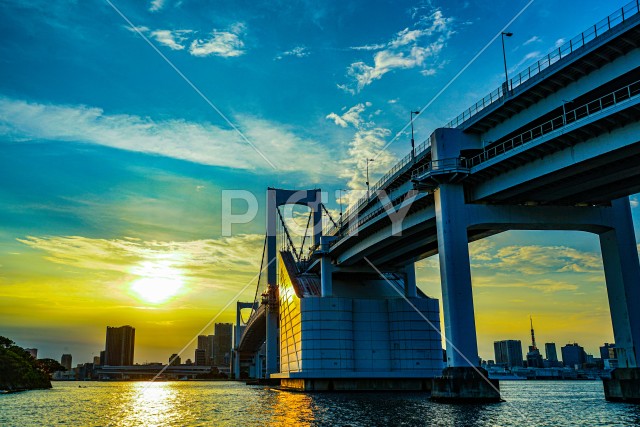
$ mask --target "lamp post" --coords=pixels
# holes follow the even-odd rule
[[[410,118],[411,126],[411,156],[412,160],[415,160],[415,149],[414,132],[413,119],[414,115],[417,115],[421,113],[418,111],[411,111],[410,114],[411,120]]]
[[[369,163],[374,161],[374,159],[371,159],[367,158],[366,161],[366,176],[367,194],[367,198],[369,198],[370,187],[369,178]]]
[[[339,189],[339,197],[340,203],[339,201],[340,207],[340,229],[342,229],[343,223],[343,207],[342,192],[347,191],[349,191],[345,189]]]
[[[509,32],[502,32],[501,35],[502,44],[503,58],[504,63],[505,79],[505,91],[504,89],[505,96],[509,89],[509,82],[507,66],[506,59],[506,54],[505,50],[504,37],[509,37],[513,36],[513,33]]]

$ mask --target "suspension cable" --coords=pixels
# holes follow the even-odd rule
[[[256,306],[258,294],[260,286],[260,280],[262,276],[263,267],[267,244],[268,236],[268,232],[265,232],[265,236],[263,245],[263,249],[261,262],[260,269],[257,282],[256,289],[254,297],[253,304],[249,318],[251,318],[251,317],[256,309]]]
[[[303,235],[302,243],[300,249],[300,251],[301,257],[303,252],[305,242],[307,235],[313,212],[314,211],[310,211],[309,214],[309,216],[305,230],[304,237]]]
[[[285,223],[279,208],[277,210],[281,222],[283,227],[284,232],[287,238],[288,242],[291,247],[291,249],[295,256],[298,262],[300,262],[300,255],[297,254],[296,250]]]
[[[330,220],[336,228],[338,228],[338,224],[334,221],[331,215],[327,209],[324,204],[321,204],[322,207]]]

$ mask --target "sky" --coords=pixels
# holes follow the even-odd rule
[[[104,346],[106,326],[133,325],[136,329],[136,362],[164,361],[187,344],[186,357],[193,356],[191,340],[209,321],[232,322],[235,318],[235,299],[253,301],[263,242],[265,190],[268,186],[298,189],[321,188],[331,195],[346,188],[345,204],[365,188],[365,158],[377,157],[369,166],[373,183],[410,150],[409,112],[428,106],[414,122],[417,143],[501,84],[504,75],[500,37],[490,43],[516,15],[508,30],[515,34],[505,42],[509,73],[517,72],[623,5],[626,1],[497,0],[493,1],[299,1],[90,0],[1,0],[0,5],[0,227],[0,332],[25,347],[38,347],[40,357],[60,358],[62,353],[73,353],[75,363],[90,361]],[[529,342],[529,315],[534,317],[538,342],[580,343],[591,353],[613,338],[597,236],[573,232],[507,232],[470,245],[480,357],[493,359],[493,340],[518,339]],[[241,189],[255,195],[258,208],[255,220],[233,226],[230,234],[223,229],[224,193]],[[429,296],[441,298],[436,256],[418,263],[418,284]],[[326,204],[334,213],[341,209],[334,196]],[[636,196],[632,196],[634,221],[639,219]],[[234,213],[247,208],[235,203]]]

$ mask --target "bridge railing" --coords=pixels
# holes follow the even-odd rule
[[[470,168],[478,165],[490,159],[543,136],[560,128],[584,118],[592,115],[621,102],[640,95],[640,80],[578,107],[572,110],[566,111],[561,115],[505,141],[489,148],[478,154],[465,160],[466,166]]]
[[[359,213],[360,208],[368,203],[372,196],[376,197],[377,191],[385,188],[396,176],[399,172],[413,163],[415,158],[416,161],[424,155],[431,146],[429,138],[416,147],[413,154],[409,153],[397,163],[381,178],[369,189],[369,194],[361,198],[355,203],[350,206],[344,213],[342,219],[343,224],[352,222]],[[330,223],[323,229],[323,235],[330,236],[335,236],[341,227],[340,223],[337,227]]]
[[[467,169],[468,167],[465,159],[456,157],[457,158],[449,158],[434,160],[432,160],[423,165],[412,172],[412,178],[414,179],[424,175],[429,172],[436,173],[445,173],[459,171],[463,169]]]
[[[508,87],[508,91],[511,91],[568,55],[622,23],[630,17],[639,13],[640,9],[640,0],[635,0],[615,12],[550,52],[535,63],[509,80]],[[507,83],[503,83],[502,86],[492,92],[476,103],[445,125],[444,127],[451,128],[457,127],[487,107],[498,101],[503,100],[507,87]]]

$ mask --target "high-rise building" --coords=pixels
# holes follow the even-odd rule
[[[64,366],[67,372],[71,370],[72,364],[72,355],[70,354],[63,354],[61,358],[61,365]]]
[[[615,344],[604,343],[604,345],[599,348],[600,352],[600,356],[602,360],[610,359],[615,359],[616,357]]]
[[[572,344],[568,344],[562,347],[561,350],[564,366],[572,368],[576,367],[576,365],[579,367],[583,365],[586,361],[586,354],[583,348],[576,343]]]
[[[205,360],[207,365],[212,365],[214,360],[213,359],[215,343],[215,335],[199,335],[198,338],[198,343],[197,348],[205,351]]]
[[[195,356],[194,358],[196,367],[197,366],[204,366],[208,365],[208,364],[205,357],[205,350],[203,349],[196,349],[195,352]]]
[[[179,355],[177,354],[172,354],[169,359],[169,364],[172,366],[177,366],[181,364],[181,359]]]
[[[25,351],[29,352],[34,359],[38,359],[37,358],[38,349],[34,348],[25,348]]]
[[[133,366],[134,354],[135,328],[128,326],[116,327],[107,327],[106,335],[105,356],[104,365],[115,366]]]
[[[101,364],[100,361],[100,356],[94,356],[93,358],[93,362],[94,366],[97,366]]]
[[[495,363],[509,367],[523,367],[522,345],[520,340],[504,340],[494,342]]]
[[[230,323],[217,323],[215,326],[215,333],[213,353],[214,365],[217,366],[229,365],[232,346],[232,337],[233,325]]]
[[[551,362],[556,362],[558,361],[557,354],[556,344],[554,343],[545,343],[545,355],[547,360]]]

